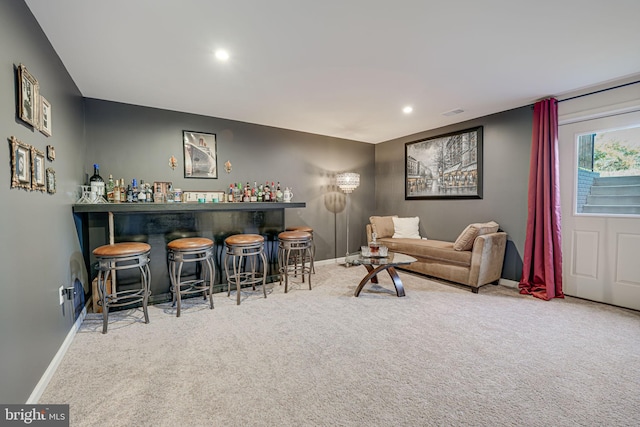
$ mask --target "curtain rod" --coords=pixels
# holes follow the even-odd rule
[[[636,80],[638,81],[631,82],[624,84],[623,84],[609,88],[603,89],[588,93],[580,95],[575,96],[561,100],[557,101],[557,103],[561,103],[562,102],[579,98],[599,93],[619,88],[636,84],[640,83],[640,80]]]

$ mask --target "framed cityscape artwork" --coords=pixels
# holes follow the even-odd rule
[[[405,144],[405,200],[428,199],[482,199],[482,157],[483,127],[473,128],[450,133]]]

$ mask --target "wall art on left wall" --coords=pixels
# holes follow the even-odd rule
[[[38,118],[39,116],[39,105],[40,101],[39,92],[39,86],[38,82],[28,71],[25,65],[21,64],[18,67],[18,117],[35,128],[39,128]]]
[[[28,144],[24,144],[13,136],[10,137],[11,152],[11,163],[12,171],[11,188],[22,188],[27,190],[31,190],[31,148]]]

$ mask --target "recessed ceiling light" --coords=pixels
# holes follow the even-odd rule
[[[406,114],[410,114],[413,110],[413,107],[409,106],[405,106],[402,111]]]
[[[215,54],[216,58],[222,61],[227,61],[229,58],[229,54],[226,50],[220,49],[219,49],[215,51]]]

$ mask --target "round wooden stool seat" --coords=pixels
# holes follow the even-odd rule
[[[144,322],[149,323],[147,306],[150,293],[150,270],[149,266],[151,246],[147,243],[135,242],[122,242],[113,244],[100,246],[92,251],[97,261],[97,287],[100,299],[97,303],[102,307],[103,321],[103,334],[107,333],[109,308],[127,306],[133,304],[142,303]],[[130,269],[136,269],[140,272],[139,286],[125,285],[122,289],[118,288],[116,283],[118,278],[116,272]]]
[[[227,277],[227,295],[230,296],[231,289],[235,286],[236,292],[237,305],[240,305],[241,299],[241,287],[250,285],[255,291],[255,285],[261,283],[262,285],[264,297],[267,297],[266,289],[267,267],[267,262],[264,250],[264,244],[265,240],[264,236],[255,234],[235,234],[224,239],[225,251],[223,263],[225,268],[225,273]],[[229,263],[231,263],[232,271],[230,271]]]
[[[97,257],[113,257],[134,256],[143,254],[151,250],[151,246],[147,243],[129,242],[124,242],[120,243],[116,243],[112,245],[103,245],[93,250],[93,254]]]
[[[229,246],[240,245],[249,245],[263,243],[264,241],[264,237],[260,235],[252,234],[237,234],[227,237],[225,240],[225,244]]]
[[[286,231],[301,231],[311,233],[313,233],[313,229],[312,227],[304,226],[290,226],[286,228]]]
[[[202,294],[204,301],[209,297],[209,305],[213,310],[213,285],[215,280],[214,257],[214,243],[211,239],[200,237],[183,237],[170,241],[167,245],[167,251],[169,266],[173,304],[177,306],[176,317],[180,317],[182,297],[191,294]],[[193,263],[195,266],[195,279],[187,279],[182,276],[194,276],[183,271],[183,265]]]
[[[280,276],[280,284],[284,275],[285,280],[285,294],[288,290],[289,276],[296,277],[300,275],[304,284],[306,274],[308,276],[309,288],[311,291],[311,273],[313,269],[314,259],[312,247],[313,247],[313,238],[311,233],[304,231],[284,231],[278,234],[279,245],[278,252],[278,261]]]
[[[173,240],[167,244],[167,248],[173,250],[199,250],[208,248],[213,247],[214,243],[213,241],[207,238],[197,237],[192,238],[181,238]]]
[[[311,235],[309,232],[301,231],[286,231],[279,233],[278,238],[281,240],[311,240]]]

